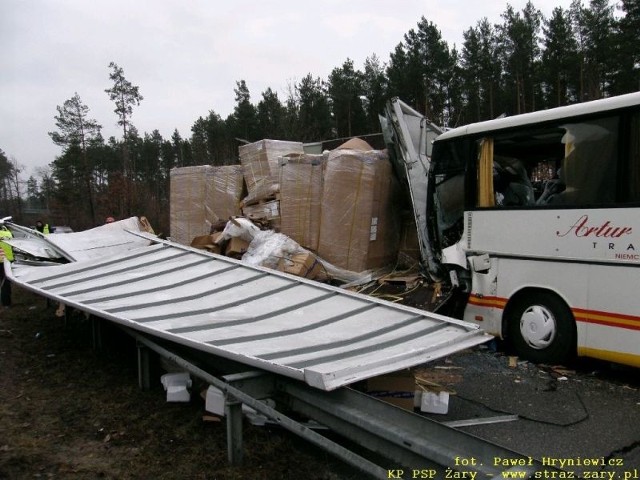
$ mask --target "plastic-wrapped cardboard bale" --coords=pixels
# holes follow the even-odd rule
[[[398,218],[394,208],[397,204],[398,189],[393,173],[391,164],[385,151],[373,150],[367,151],[339,148],[329,153],[325,168],[318,253],[320,257],[338,267],[356,272],[379,268],[394,262],[397,256],[399,236]]]
[[[205,195],[206,219],[213,224],[222,220],[226,221],[231,217],[241,215],[240,204],[244,191],[244,181],[241,165],[228,165],[226,166],[212,166],[206,173],[207,177]]]
[[[281,232],[298,242],[301,246],[310,250],[317,251],[319,239],[323,181],[323,171],[326,159],[326,155],[298,154],[291,154],[281,157],[279,169]]]
[[[173,240],[188,246],[193,238],[209,233],[210,225],[207,220],[205,204],[208,173],[213,167],[207,165],[203,166],[183,167],[171,169],[170,174],[170,235]]]
[[[272,140],[265,139],[249,144],[239,146],[239,155],[248,192],[248,196],[244,199],[244,203],[270,197],[279,191],[277,173],[278,175],[278,158],[293,153],[303,154],[303,144],[299,142]]]

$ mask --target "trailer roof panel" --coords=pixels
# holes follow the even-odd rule
[[[55,266],[6,265],[11,280],[25,288],[78,309],[136,330],[251,366],[301,380],[318,389],[330,390],[364,379],[414,366],[484,342],[492,338],[473,325],[436,314],[362,295],[272,270],[248,265],[236,260],[149,236],[150,245],[108,256]]]

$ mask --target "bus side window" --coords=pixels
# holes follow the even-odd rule
[[[623,187],[624,201],[635,203],[640,202],[640,114],[637,113],[632,116],[630,124],[630,132],[628,166],[623,172]]]
[[[566,132],[562,140],[565,145],[565,154],[559,174],[559,180],[566,186],[563,191],[549,198],[548,204],[574,205],[579,206],[594,204],[609,204],[614,202],[616,198],[617,130],[617,118],[608,118],[590,122],[562,125]]]
[[[504,206],[528,206],[534,204],[534,189],[523,163],[520,159],[496,156],[494,158],[494,187],[497,199],[496,204]]]

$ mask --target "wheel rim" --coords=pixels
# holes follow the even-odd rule
[[[555,318],[551,311],[543,306],[539,305],[534,305],[529,307],[524,311],[520,320],[520,331],[523,339],[530,347],[538,350],[546,348],[552,343],[556,336],[557,331]]]

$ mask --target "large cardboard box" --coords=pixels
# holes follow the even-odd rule
[[[279,169],[281,232],[290,237],[304,248],[314,251],[318,249],[322,200],[323,174],[326,156],[320,155],[302,154],[304,155],[289,155],[281,157]]]
[[[250,243],[247,241],[239,237],[232,237],[228,242],[225,249],[225,255],[233,258],[240,259],[244,253],[246,253]]]
[[[369,395],[386,402],[411,411],[416,407],[416,397],[417,385],[414,376],[409,372],[398,372],[370,378],[366,382],[366,390]]]
[[[208,175],[212,167],[208,166],[194,166],[170,169],[170,235],[173,240],[188,246],[193,238],[209,233],[210,225],[207,221],[205,204]]]
[[[232,217],[241,215],[240,204],[244,191],[244,180],[241,165],[228,165],[226,166],[214,166],[206,171],[207,179],[205,193],[205,200],[206,218],[212,225],[220,221],[225,221]]]
[[[398,191],[391,164],[385,151],[372,150],[366,151],[347,149],[336,149],[329,153],[325,168],[323,190],[318,253],[320,257],[338,267],[356,272],[379,268],[395,262],[397,255],[399,236],[398,220],[396,211]]]
[[[173,168],[170,172],[170,235],[174,241],[188,246],[193,238],[210,233],[211,226],[221,221],[226,221],[229,217],[241,215],[240,202],[244,192],[244,181],[241,165],[217,166],[204,165],[200,166]]]
[[[326,273],[324,272],[324,268],[313,253],[309,252],[302,253],[296,254],[288,258],[281,258],[278,265],[278,269],[283,272],[313,280],[322,280],[326,279]]]
[[[264,139],[253,143],[239,146],[239,152],[240,162],[243,168],[243,174],[247,186],[248,194],[243,203],[249,203],[253,201],[268,198],[279,191],[278,178],[278,163],[280,157],[293,153],[303,154],[303,144],[299,142],[284,141]]]

